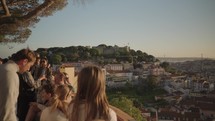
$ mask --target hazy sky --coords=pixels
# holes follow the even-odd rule
[[[85,46],[96,46],[100,44],[124,46],[130,46],[131,49],[143,51],[156,57],[199,57],[201,56],[215,58],[215,0],[90,0],[84,5],[75,5],[69,0],[69,4],[61,11],[59,11],[52,16],[45,18],[41,18],[40,22],[32,29],[32,34],[25,44],[16,44],[0,45],[0,57],[7,57],[18,50],[28,46],[32,49],[35,49],[45,47],[59,47],[76,46],[80,45]],[[12,50],[7,46],[13,46]]]

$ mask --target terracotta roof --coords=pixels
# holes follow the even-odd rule
[[[158,115],[159,119],[169,119],[176,120],[178,121],[180,118],[180,121],[187,121],[187,120],[189,121],[200,120],[200,113],[184,112],[186,113],[171,111],[161,111],[163,112],[158,112]]]

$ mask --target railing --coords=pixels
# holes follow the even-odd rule
[[[117,108],[113,106],[111,106],[111,110],[112,109],[116,112],[117,116],[117,121],[135,121],[135,119],[129,115],[118,108]]]

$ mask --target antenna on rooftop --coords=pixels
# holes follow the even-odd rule
[[[203,54],[201,52],[201,72],[203,72]]]

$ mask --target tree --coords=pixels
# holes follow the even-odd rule
[[[149,91],[153,90],[156,86],[157,78],[155,76],[151,75],[149,75],[146,80],[146,87],[148,91]]]
[[[133,56],[137,56],[136,51],[132,49],[130,49],[130,54]]]
[[[122,96],[118,98],[112,98],[114,99],[110,100],[110,104],[118,108],[127,113],[134,118],[136,118],[134,119],[138,121],[142,121],[144,120],[142,116],[141,117],[141,112],[138,108],[134,107],[133,102],[133,101],[125,97]]]
[[[40,17],[45,17],[50,16],[57,11],[62,10],[67,4],[67,0],[6,0],[1,0],[2,7],[0,7],[0,14],[4,12],[4,15],[0,15],[0,43],[7,43],[11,42],[24,43],[28,38],[31,34],[31,30],[29,28],[33,26],[40,21]]]
[[[55,54],[51,56],[52,63],[55,64],[60,64],[62,60],[62,59],[61,55],[57,54]]]
[[[137,89],[137,93],[141,95],[152,91],[155,89],[156,85],[157,78],[155,76],[151,75],[149,75],[146,79],[142,78],[139,78],[140,84]]]
[[[166,70],[168,67],[169,69],[169,63],[167,62],[163,62],[159,65]]]
[[[6,0],[1,0],[1,2],[3,9],[5,13],[5,16],[11,16],[10,12],[6,3]]]
[[[89,48],[89,52],[92,57],[96,57],[99,56],[99,51],[97,49],[93,48],[91,48],[90,50]]]

